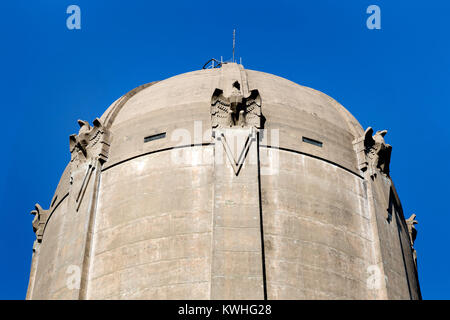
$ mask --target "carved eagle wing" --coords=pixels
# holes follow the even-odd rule
[[[364,137],[364,145],[366,150],[375,144],[375,142],[373,138],[373,129],[372,127],[368,127],[365,132]]]
[[[101,123],[100,119],[96,118],[93,122],[93,127],[90,129],[89,134],[89,139],[88,146],[91,147],[92,147],[99,142],[103,132],[102,127],[102,123]]]
[[[257,128],[261,128],[261,98],[259,94],[259,91],[255,89],[251,91],[250,95],[246,100],[246,121],[247,125],[253,126]]]
[[[211,113],[212,127],[216,129],[219,125],[225,127],[230,126],[230,120],[231,104],[229,100],[223,94],[223,90],[219,89],[215,89],[211,101]]]

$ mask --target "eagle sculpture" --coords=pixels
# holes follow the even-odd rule
[[[241,127],[250,127],[261,128],[261,98],[257,89],[251,91],[247,97],[243,96],[240,90],[239,82],[235,82],[231,95],[227,97],[224,94],[223,90],[216,88],[212,96],[211,104],[212,128]]]
[[[383,173],[389,177],[389,167],[392,149],[391,145],[385,143],[384,137],[388,130],[377,131],[374,136],[372,127],[368,127],[365,132],[365,136],[364,141],[365,152],[370,163],[372,167],[373,174],[375,174],[375,169],[379,169]]]

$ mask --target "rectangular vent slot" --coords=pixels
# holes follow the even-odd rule
[[[321,147],[323,146],[323,143],[319,141],[305,137],[302,137],[302,141],[307,143],[312,144],[316,146]]]
[[[162,133],[160,133],[145,137],[144,139],[144,143],[156,140],[165,138],[166,136],[166,132]]]

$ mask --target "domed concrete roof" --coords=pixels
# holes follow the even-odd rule
[[[363,134],[363,129],[354,117],[342,106],[333,99],[323,93],[271,74],[245,69],[240,65],[233,63],[227,63],[220,68],[199,70],[178,75],[162,81],[142,85],[115,101],[106,111],[101,118],[111,130],[113,136],[110,157],[110,165],[149,150],[142,143],[144,137],[164,131],[170,136],[170,131],[180,127],[192,130],[194,121],[202,121],[204,130],[211,127],[211,97],[215,89],[223,86],[224,79],[236,79],[246,82],[249,90],[255,89],[259,91],[262,101],[261,113],[265,119],[264,129],[280,129],[280,147],[312,154],[335,163],[349,170],[356,172],[356,160],[351,142]],[[301,142],[303,137],[322,142],[324,147],[318,148]],[[156,148],[162,147],[159,143],[164,143],[166,147],[172,147],[171,141],[165,140],[151,145]],[[203,137],[202,143],[211,142],[211,138]],[[122,138],[119,142],[114,136]]]

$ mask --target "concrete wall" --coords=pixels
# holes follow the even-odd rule
[[[36,273],[33,285],[34,286],[33,293],[31,298],[36,299],[47,299],[56,298],[54,294],[59,288],[64,287],[65,283],[64,279],[58,281],[55,275],[61,273],[62,267],[59,257],[58,252],[63,244],[64,243],[63,222],[64,217],[67,210],[67,200],[64,200],[53,213],[51,218],[48,223],[44,235],[43,244],[35,255],[36,263]]]
[[[184,165],[172,166],[170,151],[164,151],[135,159],[109,169],[103,172],[95,227],[93,263],[89,281],[88,299],[180,299],[188,297],[194,299],[208,299],[210,286],[212,197],[213,170],[211,165],[188,166]],[[201,147],[187,149],[191,153],[202,152]],[[210,155],[212,150],[208,146]]]
[[[364,182],[361,177],[326,162],[304,155],[286,151],[270,150],[269,152],[279,152],[280,170],[279,175],[262,177],[262,203],[264,222],[264,236],[267,271],[268,299],[373,299],[376,295],[367,288],[367,267],[373,264],[373,236],[371,232]]]

